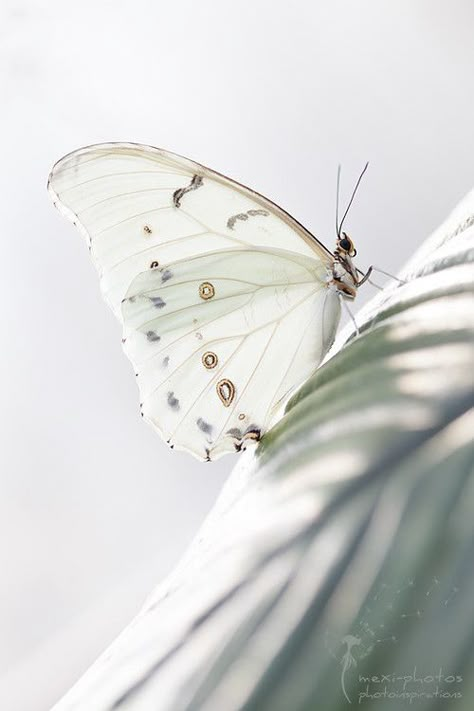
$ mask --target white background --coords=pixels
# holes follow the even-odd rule
[[[343,163],[343,185],[346,196],[366,160],[372,162],[347,226],[357,244],[362,269],[372,262],[394,272],[473,184],[473,3],[469,0],[290,1],[160,0],[3,0],[0,11],[0,230],[1,387],[0,562],[0,710],[4,711],[44,711],[58,698],[133,615],[150,589],[174,564],[204,517],[235,460],[231,456],[213,465],[200,464],[183,454],[170,452],[139,417],[135,377],[121,349],[119,327],[100,297],[97,278],[80,235],[51,206],[44,186],[51,164],[65,153],[92,142],[126,140],[151,143],[191,157],[256,188],[286,208],[330,246],[334,239],[334,193],[337,162]]]

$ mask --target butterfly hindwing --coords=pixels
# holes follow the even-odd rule
[[[134,366],[140,390],[142,413],[171,445],[184,449],[203,459],[212,459],[240,448],[246,439],[258,439],[267,428],[281,399],[314,371],[333,338],[339,304],[337,297],[326,289],[324,267],[315,260],[281,250],[243,250],[239,249],[206,254],[142,273],[132,283],[122,305],[125,349]],[[320,327],[324,317],[325,329]]]

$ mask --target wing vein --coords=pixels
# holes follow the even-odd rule
[[[173,209],[171,205],[169,206],[162,206],[141,212],[127,217],[120,221],[100,230],[95,233],[94,238],[95,240],[100,235],[122,224],[138,217],[160,211]]]
[[[142,360],[142,364],[148,362],[158,355],[177,343],[184,338],[188,336],[195,330],[193,325],[190,330],[183,334],[181,336],[165,346],[159,351],[149,358],[143,361]],[[229,315],[240,309],[245,307],[252,301],[252,297],[243,304],[244,305],[239,304],[236,308],[230,311],[220,315],[205,323],[200,326],[200,328],[211,325],[220,319]],[[146,323],[153,323],[150,321]]]
[[[124,197],[146,193],[154,192],[167,191],[172,191],[175,189],[173,185],[168,187],[157,187],[149,188],[117,194],[111,195],[88,206],[77,213],[78,216],[83,214],[89,210],[94,208],[111,200]]]
[[[289,286],[289,282],[273,282],[269,284],[262,284],[236,278],[228,277],[218,277],[213,279],[217,283],[223,281],[228,281],[236,283],[250,284],[256,287],[278,287],[280,286],[285,287]],[[160,285],[159,287],[138,292],[134,296],[147,294],[156,291],[160,293],[166,289],[191,283],[198,283],[203,277],[200,279],[192,279],[170,284]],[[294,283],[300,285],[314,283],[314,279],[310,281],[296,282]]]
[[[211,235],[215,235],[217,233],[212,233],[208,231],[204,232],[194,233],[193,234],[184,236],[171,240],[161,242],[150,246],[145,249],[128,256],[124,258],[112,265],[108,267],[110,271],[114,270],[118,266],[126,262],[130,259],[138,255],[154,249],[155,250],[164,247],[168,247],[184,240],[192,239],[193,238],[203,236],[207,234]],[[173,262],[162,265],[170,267],[173,265]],[[199,254],[196,258],[201,258],[203,254]]]
[[[211,229],[211,227],[194,216],[182,208],[179,210],[188,217],[196,222],[204,229],[210,234],[214,234],[221,237],[225,238],[242,245],[243,247],[248,248],[248,243],[245,242],[232,235],[215,231]]]
[[[195,303],[191,306],[186,306],[176,310],[161,314],[139,325],[142,328],[162,318],[177,314],[192,308],[207,307],[207,302],[203,301]],[[238,294],[232,294],[219,298],[216,303],[220,304],[224,301],[240,296],[250,294],[254,296],[262,289],[273,288],[274,284],[264,284],[266,285],[259,286],[255,289],[250,291],[243,291]],[[237,308],[230,312],[221,315],[216,318],[221,318],[222,316],[226,316],[241,307],[239,305]],[[205,325],[209,325],[209,322],[200,326],[201,329]],[[246,306],[248,302],[242,306]],[[310,281],[305,283],[311,283]],[[284,284],[286,287],[288,284]]]
[[[171,171],[153,170],[138,170],[134,171],[120,171],[122,172],[103,174],[79,183],[77,183],[70,187],[62,190],[60,194],[62,195],[92,182],[109,178],[122,176],[150,174],[161,175],[172,175],[176,177],[182,178],[182,175]]]

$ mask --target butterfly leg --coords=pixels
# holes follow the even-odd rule
[[[395,276],[394,275],[379,268],[374,266],[370,266],[370,271],[375,271],[380,273],[396,281],[400,284],[402,284],[402,285],[407,283],[406,281]]]
[[[369,281],[369,279],[371,275],[374,268],[371,265],[367,270],[363,277],[358,281],[357,286],[358,287],[362,286],[365,282]]]
[[[340,292],[339,293],[339,297],[344,308],[348,314],[353,324],[355,330],[356,336],[360,336],[360,332],[356,321],[353,314],[346,301],[346,300]]]
[[[368,279],[367,282],[380,291],[383,291],[383,287],[373,281],[372,279]]]

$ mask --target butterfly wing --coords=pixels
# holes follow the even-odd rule
[[[319,260],[281,250],[235,249],[209,253],[143,272],[133,281],[123,302],[124,347],[134,366],[140,390],[142,414],[170,445],[186,450],[201,459],[212,459],[240,449],[248,440],[257,439],[268,429],[291,390],[312,373],[333,341],[339,317],[339,300],[334,292],[327,289],[325,269]]]
[[[287,213],[261,195],[197,163],[171,153],[139,144],[111,143],[82,148],[57,162],[50,175],[48,187],[56,207],[76,224],[86,238],[99,275],[103,294],[124,327],[124,346],[136,369],[144,415],[169,443],[206,460],[240,448],[248,439],[256,439],[269,427],[289,393],[313,372],[332,342],[339,317],[339,298],[327,289],[326,272],[332,261],[331,253]]]
[[[86,237],[93,260],[99,272],[103,294],[119,319],[120,305],[133,277],[156,263],[163,265],[188,257],[222,249],[262,247],[279,248],[319,259],[329,265],[331,253],[286,212],[259,194],[191,160],[152,147],[123,143],[111,143],[88,147],[67,155],[54,166],[47,185],[57,208],[75,223]]]

